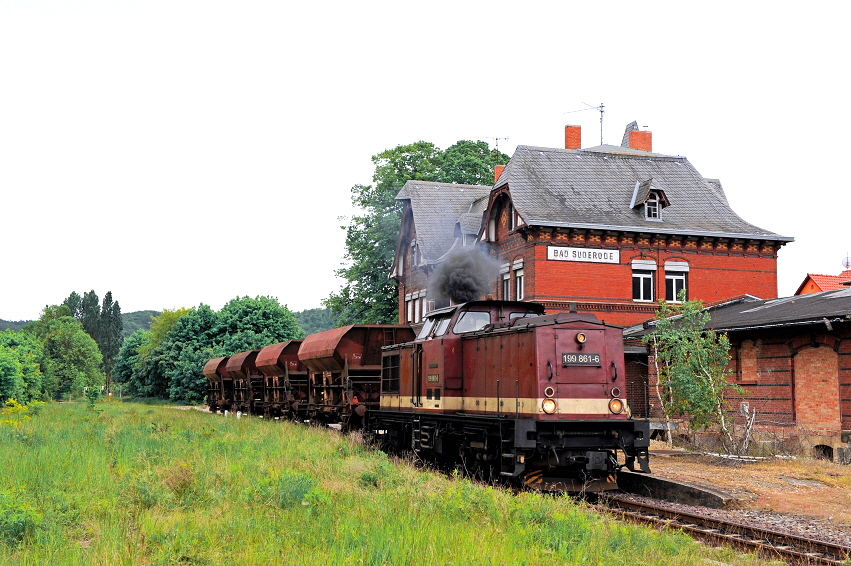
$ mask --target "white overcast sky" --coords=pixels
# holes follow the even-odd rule
[[[371,181],[373,153],[422,139],[445,148],[460,139],[501,139],[499,148],[510,155],[518,144],[563,147],[563,126],[568,123],[583,125],[583,148],[599,144],[599,113],[565,113],[604,102],[603,141],[619,145],[625,125],[633,120],[652,131],[656,152],[686,156],[705,177],[720,178],[735,212],[753,224],[796,239],[779,253],[779,295],[791,295],[807,273],[838,274],[851,244],[851,194],[844,150],[851,130],[846,2],[441,2],[319,2],[180,0],[0,0],[0,210],[3,239],[0,319],[35,319],[46,304],[58,304],[73,291],[112,292],[124,312],[209,305],[216,309],[235,296],[273,295],[293,310],[312,308],[341,285],[332,272],[342,263],[344,234],[338,217],[351,215],[350,186]]]

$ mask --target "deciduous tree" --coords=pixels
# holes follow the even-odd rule
[[[15,332],[8,331],[0,333],[0,402],[12,397],[24,404],[40,399],[44,396],[41,372],[39,362],[42,356],[42,347],[41,342],[31,335],[24,332]]]
[[[492,184],[494,165],[507,163],[509,156],[489,149],[487,143],[461,140],[443,152],[432,143],[421,141],[387,150],[371,157],[375,168],[372,185],[356,185],[351,188],[352,203],[364,212],[352,217],[346,227],[346,249],[343,266],[335,273],[346,281],[340,291],[329,296],[323,303],[337,318],[339,324],[367,323],[394,323],[397,318],[396,283],[388,278],[394,255],[401,221],[401,206],[394,198],[407,180],[437,181],[466,184]]]
[[[150,331],[140,328],[125,339],[115,358],[112,377],[115,382],[127,387],[129,394],[136,395],[140,395],[140,384],[137,380],[139,379],[140,373],[137,369],[139,365],[139,351],[143,345],[150,339]]]
[[[62,303],[69,307],[71,315],[75,317],[78,320],[82,321],[82,298],[77,292],[73,291],[66,300]]]
[[[116,359],[115,379],[127,384],[132,394],[170,398],[174,400],[189,402],[201,402],[206,394],[206,379],[203,374],[203,366],[211,358],[264,347],[271,344],[304,336],[293,314],[272,297],[241,297],[230,301],[217,313],[204,304],[192,309],[168,310],[152,320],[151,331],[139,331],[132,336],[121,349]]]
[[[653,331],[644,337],[644,342],[650,345],[658,378],[656,392],[666,419],[676,416],[688,416],[691,428],[698,430],[717,425],[734,446],[733,440],[725,413],[727,406],[724,396],[731,391],[741,392],[741,389],[728,381],[726,368],[730,360],[730,345],[726,334],[719,334],[706,327],[710,316],[699,301],[688,301],[678,304],[673,304],[662,301],[657,314]]]
[[[70,310],[66,305],[45,307],[40,318],[28,324],[23,330],[37,338],[42,343],[42,357],[38,360],[43,374],[43,383],[45,394],[51,398],[59,398],[69,394],[77,396],[82,394],[83,388],[103,385],[104,377],[101,368],[103,359],[96,342],[83,328],[79,321],[70,315]]]

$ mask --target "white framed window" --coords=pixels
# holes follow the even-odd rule
[[[507,206],[508,226],[508,230],[510,231],[515,229],[515,215],[513,206],[510,202]]]
[[[501,295],[503,300],[510,300],[510,287],[511,289],[510,280],[510,273],[503,273],[501,281],[502,291]]]
[[[665,276],[666,294],[666,301],[671,302],[683,302],[678,300],[681,291],[685,291],[686,287],[686,272],[666,272]]]
[[[678,300],[682,291],[687,291],[687,275],[689,271],[689,263],[680,261],[666,261],[664,266],[665,268],[665,300],[669,302],[682,302]]]
[[[655,271],[633,269],[632,276],[633,301],[652,302],[654,299],[654,285],[653,283]]]
[[[411,294],[406,294],[405,298],[406,314],[406,320],[409,324],[413,322],[413,303]]]
[[[525,295],[524,290],[524,273],[523,269],[515,270],[515,299],[519,301],[524,299]]]
[[[632,271],[632,288],[634,301],[651,302],[655,300],[655,274],[657,267],[655,260],[643,259],[635,259],[631,261]]]
[[[656,219],[660,218],[660,214],[659,197],[656,192],[651,192],[646,201],[645,202],[645,218],[650,219]]]

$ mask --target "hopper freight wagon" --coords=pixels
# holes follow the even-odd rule
[[[262,410],[262,414],[268,418],[288,418],[304,421],[307,417],[308,381],[307,368],[301,363],[298,357],[298,352],[303,340],[290,340],[265,347],[258,353],[255,363],[260,372],[264,375],[264,390]]]
[[[232,409],[239,412],[258,414],[262,414],[264,377],[255,364],[259,350],[251,350],[232,355],[228,361],[226,367],[227,372],[232,376],[234,393]]]
[[[203,372],[208,381],[207,398],[207,402],[210,413],[223,412],[231,409],[234,397],[233,384],[233,378],[225,369],[230,356],[225,356],[212,359],[206,363]]]
[[[382,361],[382,347],[414,339],[414,334],[410,327],[398,325],[353,325],[310,335],[303,340],[297,356],[307,369],[309,382],[308,415],[310,420],[330,424],[338,423],[348,428],[359,428],[368,411],[378,409],[380,405]]]

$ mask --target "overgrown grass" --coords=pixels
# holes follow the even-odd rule
[[[279,422],[227,417],[161,407],[114,402],[97,404],[93,411],[80,404],[51,404],[29,421],[0,429],[0,564],[270,564],[275,563],[346,564],[701,564],[708,558],[731,563],[758,563],[755,559],[700,546],[684,535],[630,526],[596,515],[566,498],[508,492],[420,470],[359,445],[356,439],[332,431]]]

